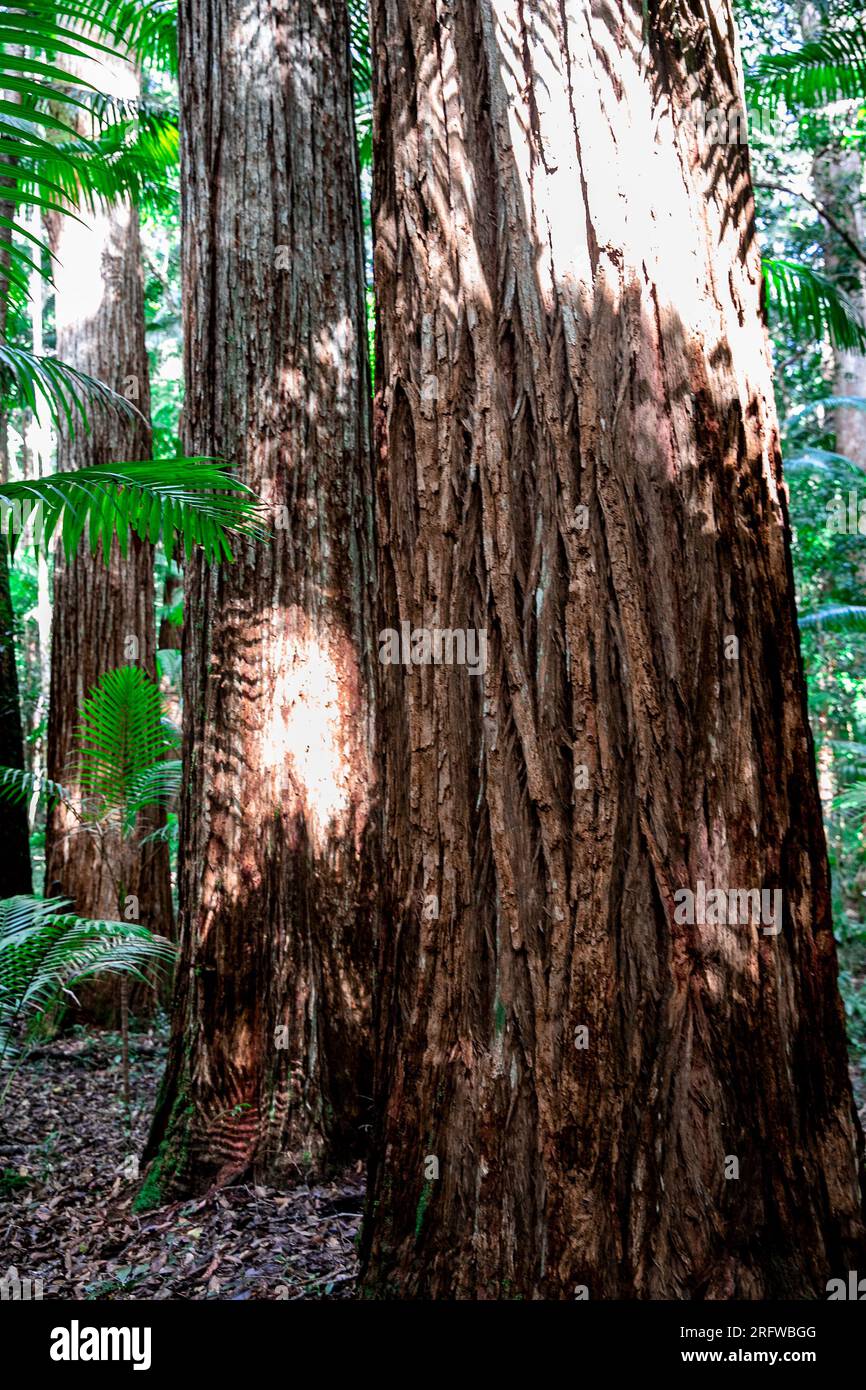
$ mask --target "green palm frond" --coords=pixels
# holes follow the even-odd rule
[[[27,192],[47,192],[67,205],[71,214],[78,205],[90,211],[126,199],[150,209],[166,206],[171,200],[171,176],[179,162],[179,133],[176,112],[141,108],[130,102],[120,103],[101,98],[93,103],[94,118],[103,120],[103,127],[89,141],[80,137],[54,142],[35,168],[24,163],[13,176],[21,189]],[[119,119],[118,112],[123,107],[130,107],[129,114]]]
[[[173,758],[157,762],[141,771],[130,779],[127,787],[126,818],[125,830],[130,832],[139,813],[146,808],[154,806],[169,806],[180,793],[182,774],[182,759]]]
[[[127,974],[147,983],[145,969],[163,970],[174,962],[176,951],[172,944],[136,923],[81,918],[68,911],[71,904],[65,899],[46,900],[23,896],[0,900],[0,1065],[14,1054],[18,1030],[24,1029],[62,998],[74,998],[74,989],[83,981],[99,974]]]
[[[808,266],[784,259],[763,257],[763,269],[769,309],[785,322],[796,337],[814,341],[827,337],[836,348],[866,352],[866,327],[854,306],[845,294],[827,278]]]
[[[79,760],[77,773],[83,796],[92,800],[99,816],[119,816],[125,830],[131,828],[138,810],[155,794],[171,795],[179,783],[180,769],[175,760],[170,768],[166,765],[176,748],[176,739],[165,723],[162,694],[139,667],[127,666],[106,671],[82,704],[80,723],[76,739]]]
[[[80,763],[79,770],[83,800],[77,808],[71,792],[55,781],[22,769],[0,766],[0,802],[21,803],[37,793],[51,804],[62,802],[71,808],[78,819],[84,824],[109,817],[120,820],[125,836],[133,831],[138,814],[148,807],[169,805],[177,796],[181,786],[182,760],[168,755],[177,751],[178,733],[164,717],[161,693],[137,667],[115,669],[105,674],[83,703],[78,734]]]
[[[828,605],[812,612],[798,616],[800,628],[813,627],[838,632],[866,632],[866,606],[854,605]]]
[[[844,455],[807,445],[799,455],[785,459],[784,466],[786,474],[801,472],[824,472],[834,476],[852,470],[860,474],[864,471],[856,462]]]
[[[177,76],[177,0],[82,0],[81,8],[89,13],[92,24],[104,34],[109,34],[121,50],[140,65],[147,65]]]
[[[28,801],[35,793],[43,797],[50,804],[70,801],[70,793],[60,784],[44,776],[22,769],[0,765],[0,801],[14,804]]]
[[[40,414],[40,403],[45,402],[53,427],[58,428],[63,420],[73,436],[77,421],[89,430],[87,408],[94,405],[108,409],[129,418],[140,414],[136,406],[105,383],[51,356],[35,354],[25,349],[0,342],[0,393],[7,399],[12,398],[18,406],[27,406],[35,414]]]
[[[866,813],[866,780],[861,779],[852,783],[833,799],[833,805],[836,810],[851,812],[855,814]]]
[[[131,532],[150,542],[161,541],[169,555],[179,539],[188,558],[198,545],[210,561],[233,558],[229,540],[232,534],[261,540],[266,533],[258,500],[249,488],[233,476],[222,462],[206,459],[179,458],[166,460],[108,464],[41,477],[0,484],[0,530],[5,530],[13,546],[26,508],[39,509],[39,538],[46,546],[58,527],[66,555],[73,555],[86,531],[94,554],[101,543],[106,559],[115,535],[125,556]]]
[[[41,183],[38,175],[52,155],[52,141],[58,137],[78,139],[72,116],[84,106],[81,93],[88,85],[80,82],[78,92],[70,89],[68,75],[54,59],[79,60],[112,51],[99,38],[76,31],[75,22],[85,7],[70,0],[32,0],[24,10],[0,6],[0,175],[3,179],[2,201],[16,209],[29,206],[66,212],[50,174]],[[3,219],[0,223],[0,243],[9,260],[0,287],[0,294],[7,298],[11,285],[27,292],[26,279],[21,272],[24,265],[35,265],[41,273],[41,256],[49,247],[15,219]],[[13,241],[13,230],[37,249],[38,255],[30,259]]]
[[[832,396],[822,397],[798,407],[788,415],[783,423],[783,427],[787,430],[792,426],[798,424],[808,415],[818,410],[828,411],[843,408],[849,408],[861,412],[866,411],[866,397],[852,396]]]
[[[866,760],[866,744],[857,741],[846,739],[831,738],[824,741],[835,749],[840,758],[849,758],[859,761]]]
[[[81,111],[93,117],[108,101],[80,77],[70,80],[68,67],[78,61],[116,52],[140,61],[150,45],[153,57],[174,66],[176,7],[161,0],[140,4],[110,0],[31,0],[25,9],[0,6],[0,173],[3,201],[13,209],[14,216],[0,218],[0,245],[6,257],[0,295],[7,299],[12,289],[27,295],[27,273],[34,268],[43,275],[42,256],[51,254],[47,244],[25,227],[18,213],[28,206],[75,216],[71,204],[77,194],[86,200],[113,199],[125,194],[136,199],[161,197],[161,175],[177,157],[177,136],[168,121],[161,130],[136,122],[103,122],[103,134],[89,139],[79,131]],[[30,250],[15,243],[24,239]]]
[[[859,21],[853,28],[834,32],[787,52],[762,56],[747,76],[746,89],[750,104],[773,107],[783,100],[789,108],[812,109],[843,100],[856,100],[866,98],[866,27]]]

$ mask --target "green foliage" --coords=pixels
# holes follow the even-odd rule
[[[0,1066],[17,1052],[19,1030],[27,1037],[36,1021],[63,998],[74,998],[74,989],[92,976],[107,974],[126,974],[146,982],[145,969],[163,970],[175,960],[174,945],[138,924],[115,921],[83,919],[68,911],[70,904],[64,899],[46,900],[23,896],[0,901]]]
[[[168,180],[178,164],[177,113],[142,102],[123,102],[101,95],[91,84],[66,70],[86,59],[117,51],[141,62],[146,52],[173,69],[176,49],[176,7],[157,0],[142,4],[69,0],[34,0],[24,11],[0,6],[0,173],[3,183],[0,217],[0,299],[28,298],[31,273],[50,279],[51,254],[46,243],[23,223],[22,214],[28,207],[74,217],[79,206],[91,209],[127,197],[142,206],[163,207],[171,197]],[[82,395],[118,406],[118,399],[106,386],[49,358],[37,358],[7,344],[1,364],[0,391],[33,407],[40,390],[50,402],[53,413],[69,411],[70,401]]]
[[[72,556],[86,531],[93,554],[101,546],[107,560],[114,537],[125,557],[131,533],[152,544],[159,540],[170,555],[179,538],[188,558],[199,545],[208,560],[232,559],[231,534],[260,539],[266,534],[255,495],[218,460],[178,458],[168,460],[115,463],[0,484],[0,529],[6,531],[14,548],[23,506],[40,507],[39,539],[46,545],[58,527],[65,553]]]
[[[866,99],[866,26],[860,21],[850,28],[837,30],[785,52],[760,56],[747,77],[747,95],[752,103],[772,109],[782,100],[788,107],[809,108],[824,107],[840,100]]]
[[[816,611],[800,615],[799,622],[800,628],[819,627],[833,631],[852,632],[866,632],[866,607],[858,605],[830,605]]]
[[[96,94],[88,103],[89,117],[96,128],[90,139],[78,135],[52,142],[37,171],[33,171],[32,187],[50,186],[71,210],[80,205],[91,211],[99,207],[108,207],[127,197],[139,206],[161,208],[171,196],[170,180],[179,162],[179,133],[176,111],[150,107],[140,101],[121,101]]]
[[[367,0],[348,0],[350,32],[350,45],[353,83],[356,136],[360,166],[364,169],[372,167],[372,67]]]
[[[861,473],[856,463],[850,459],[833,451],[807,446],[798,454],[785,459],[785,472],[787,476],[803,472],[811,474],[817,471],[838,476],[840,471],[857,473]]]
[[[109,31],[138,64],[146,63],[176,77],[177,73],[177,0],[90,0],[90,6],[98,22],[104,30]]]
[[[69,803],[70,793],[60,784],[48,778],[23,769],[4,766],[0,766],[0,802],[16,804],[28,801],[36,793],[46,800],[50,805],[60,801]]]
[[[107,671],[82,704],[76,743],[78,750],[77,778],[83,798],[78,805],[72,793],[57,782],[23,769],[0,766],[0,802],[22,802],[37,793],[49,803],[64,802],[82,824],[117,820],[125,837],[132,833],[139,813],[150,806],[167,806],[179,795],[183,764],[176,755],[179,737],[165,717],[161,692],[138,667],[128,666]],[[159,838],[165,827],[145,838]]]
[[[163,0],[140,4],[110,0],[35,0],[24,10],[0,7],[0,136],[0,171],[3,197],[14,216],[0,216],[0,249],[4,256],[0,296],[27,295],[30,273],[47,275],[48,249],[19,219],[22,208],[35,207],[74,216],[75,204],[91,207],[125,196],[159,206],[177,161],[178,141],[175,113],[139,102],[119,102],[100,95],[89,83],[71,79],[65,65],[120,50],[140,60],[146,55],[173,70],[176,47],[176,6]],[[210,559],[231,558],[230,533],[263,534],[252,518],[251,494],[213,460],[169,459],[121,464],[0,485],[0,519],[14,544],[16,529],[15,504],[41,507],[40,541],[47,543],[60,522],[65,553],[72,554],[87,530],[92,550],[101,544],[106,558],[114,535],[125,554],[131,532],[151,541],[161,540],[169,551],[180,537],[188,557],[198,544]],[[0,392],[8,405],[22,405],[37,413],[40,401],[47,401],[53,425],[87,423],[87,408],[97,405],[132,415],[135,408],[109,387],[47,355],[37,355],[9,342],[0,344]],[[93,133],[81,134],[82,123]]]
[[[138,413],[134,405],[102,382],[64,363],[53,356],[39,355],[7,343],[0,343],[0,396],[16,399],[19,405],[26,405],[35,413],[39,412],[40,399],[46,403],[51,421],[56,429],[63,419],[73,432],[77,420],[87,429],[87,407],[95,405],[109,409],[129,418]]]
[[[866,351],[866,329],[857,311],[846,295],[824,275],[808,266],[780,258],[766,257],[762,261],[769,308],[784,319],[795,336],[813,340],[827,337],[835,347],[848,350]]]
[[[24,10],[0,6],[0,125],[0,172],[3,178],[2,200],[11,205],[17,216],[0,216],[0,244],[7,260],[0,288],[0,297],[8,297],[11,285],[27,294],[27,275],[33,268],[44,274],[40,261],[23,251],[13,238],[13,232],[40,250],[49,249],[22,225],[19,211],[27,206],[70,213],[61,191],[49,172],[55,157],[52,142],[58,138],[79,139],[74,114],[87,109],[83,97],[94,90],[89,83],[79,82],[74,86],[56,58],[69,62],[95,58],[112,50],[95,36],[77,31],[75,25],[87,11],[87,4],[68,0],[32,0]],[[89,157],[98,158],[97,150],[84,139],[80,145]]]
[[[78,776],[83,796],[91,800],[97,819],[118,815],[125,833],[131,832],[138,812],[146,806],[167,801],[178,791],[181,762],[172,756],[177,750],[177,736],[166,722],[160,691],[137,666],[126,666],[107,671],[82,704],[80,724],[76,739],[79,760]]]

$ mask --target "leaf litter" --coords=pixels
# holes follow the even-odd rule
[[[14,1077],[0,1117],[0,1277],[13,1267],[22,1279],[41,1280],[45,1299],[108,1300],[218,1299],[228,1301],[342,1298],[355,1297],[356,1247],[364,1189],[362,1165],[329,1181],[303,1182],[286,1192],[251,1183],[228,1187],[139,1214],[131,1209],[140,1185],[138,1159],[145,1141],[164,1064],[164,1040],[155,1032],[136,1034],[131,1044],[132,1111],[128,1128],[122,1105],[118,1039],[115,1034],[78,1030],[40,1046]]]

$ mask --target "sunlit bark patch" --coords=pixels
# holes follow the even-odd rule
[[[295,608],[286,613],[270,613],[264,624],[273,632],[271,647],[276,675],[261,735],[261,766],[275,772],[280,804],[288,815],[303,813],[309,836],[320,851],[325,850],[330,834],[344,835],[352,822],[359,836],[366,822],[367,789],[359,767],[359,735],[363,727],[363,711],[359,709],[357,661],[350,642],[332,629],[317,632],[303,612]]]

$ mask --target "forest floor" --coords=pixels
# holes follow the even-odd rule
[[[336,1181],[281,1191],[243,1184],[139,1214],[131,1209],[139,1187],[137,1168],[164,1063],[164,1040],[154,1033],[134,1035],[131,1074],[134,1102],[129,1129],[124,1125],[118,1037],[112,1033],[80,1030],[42,1046],[16,1074],[0,1116],[0,1278],[13,1267],[21,1278],[42,1279],[45,1299],[123,1300],[202,1299],[230,1300],[351,1298],[355,1295],[356,1245],[363,1194],[363,1172],[352,1170]],[[866,1126],[866,1074],[856,1063],[851,1071],[861,1119]]]
[[[0,1117],[0,1278],[13,1266],[21,1279],[42,1279],[45,1299],[175,1299],[264,1300],[353,1297],[356,1265],[355,1245],[363,1195],[363,1174],[353,1170],[336,1181],[279,1192],[260,1186],[235,1186],[137,1215],[131,1207],[139,1187],[136,1158],[144,1143],[164,1062],[163,1040],[153,1034],[135,1034],[131,1062],[132,1116],[128,1131],[122,1106],[118,1040],[116,1034],[80,1031],[42,1046],[15,1075]]]

